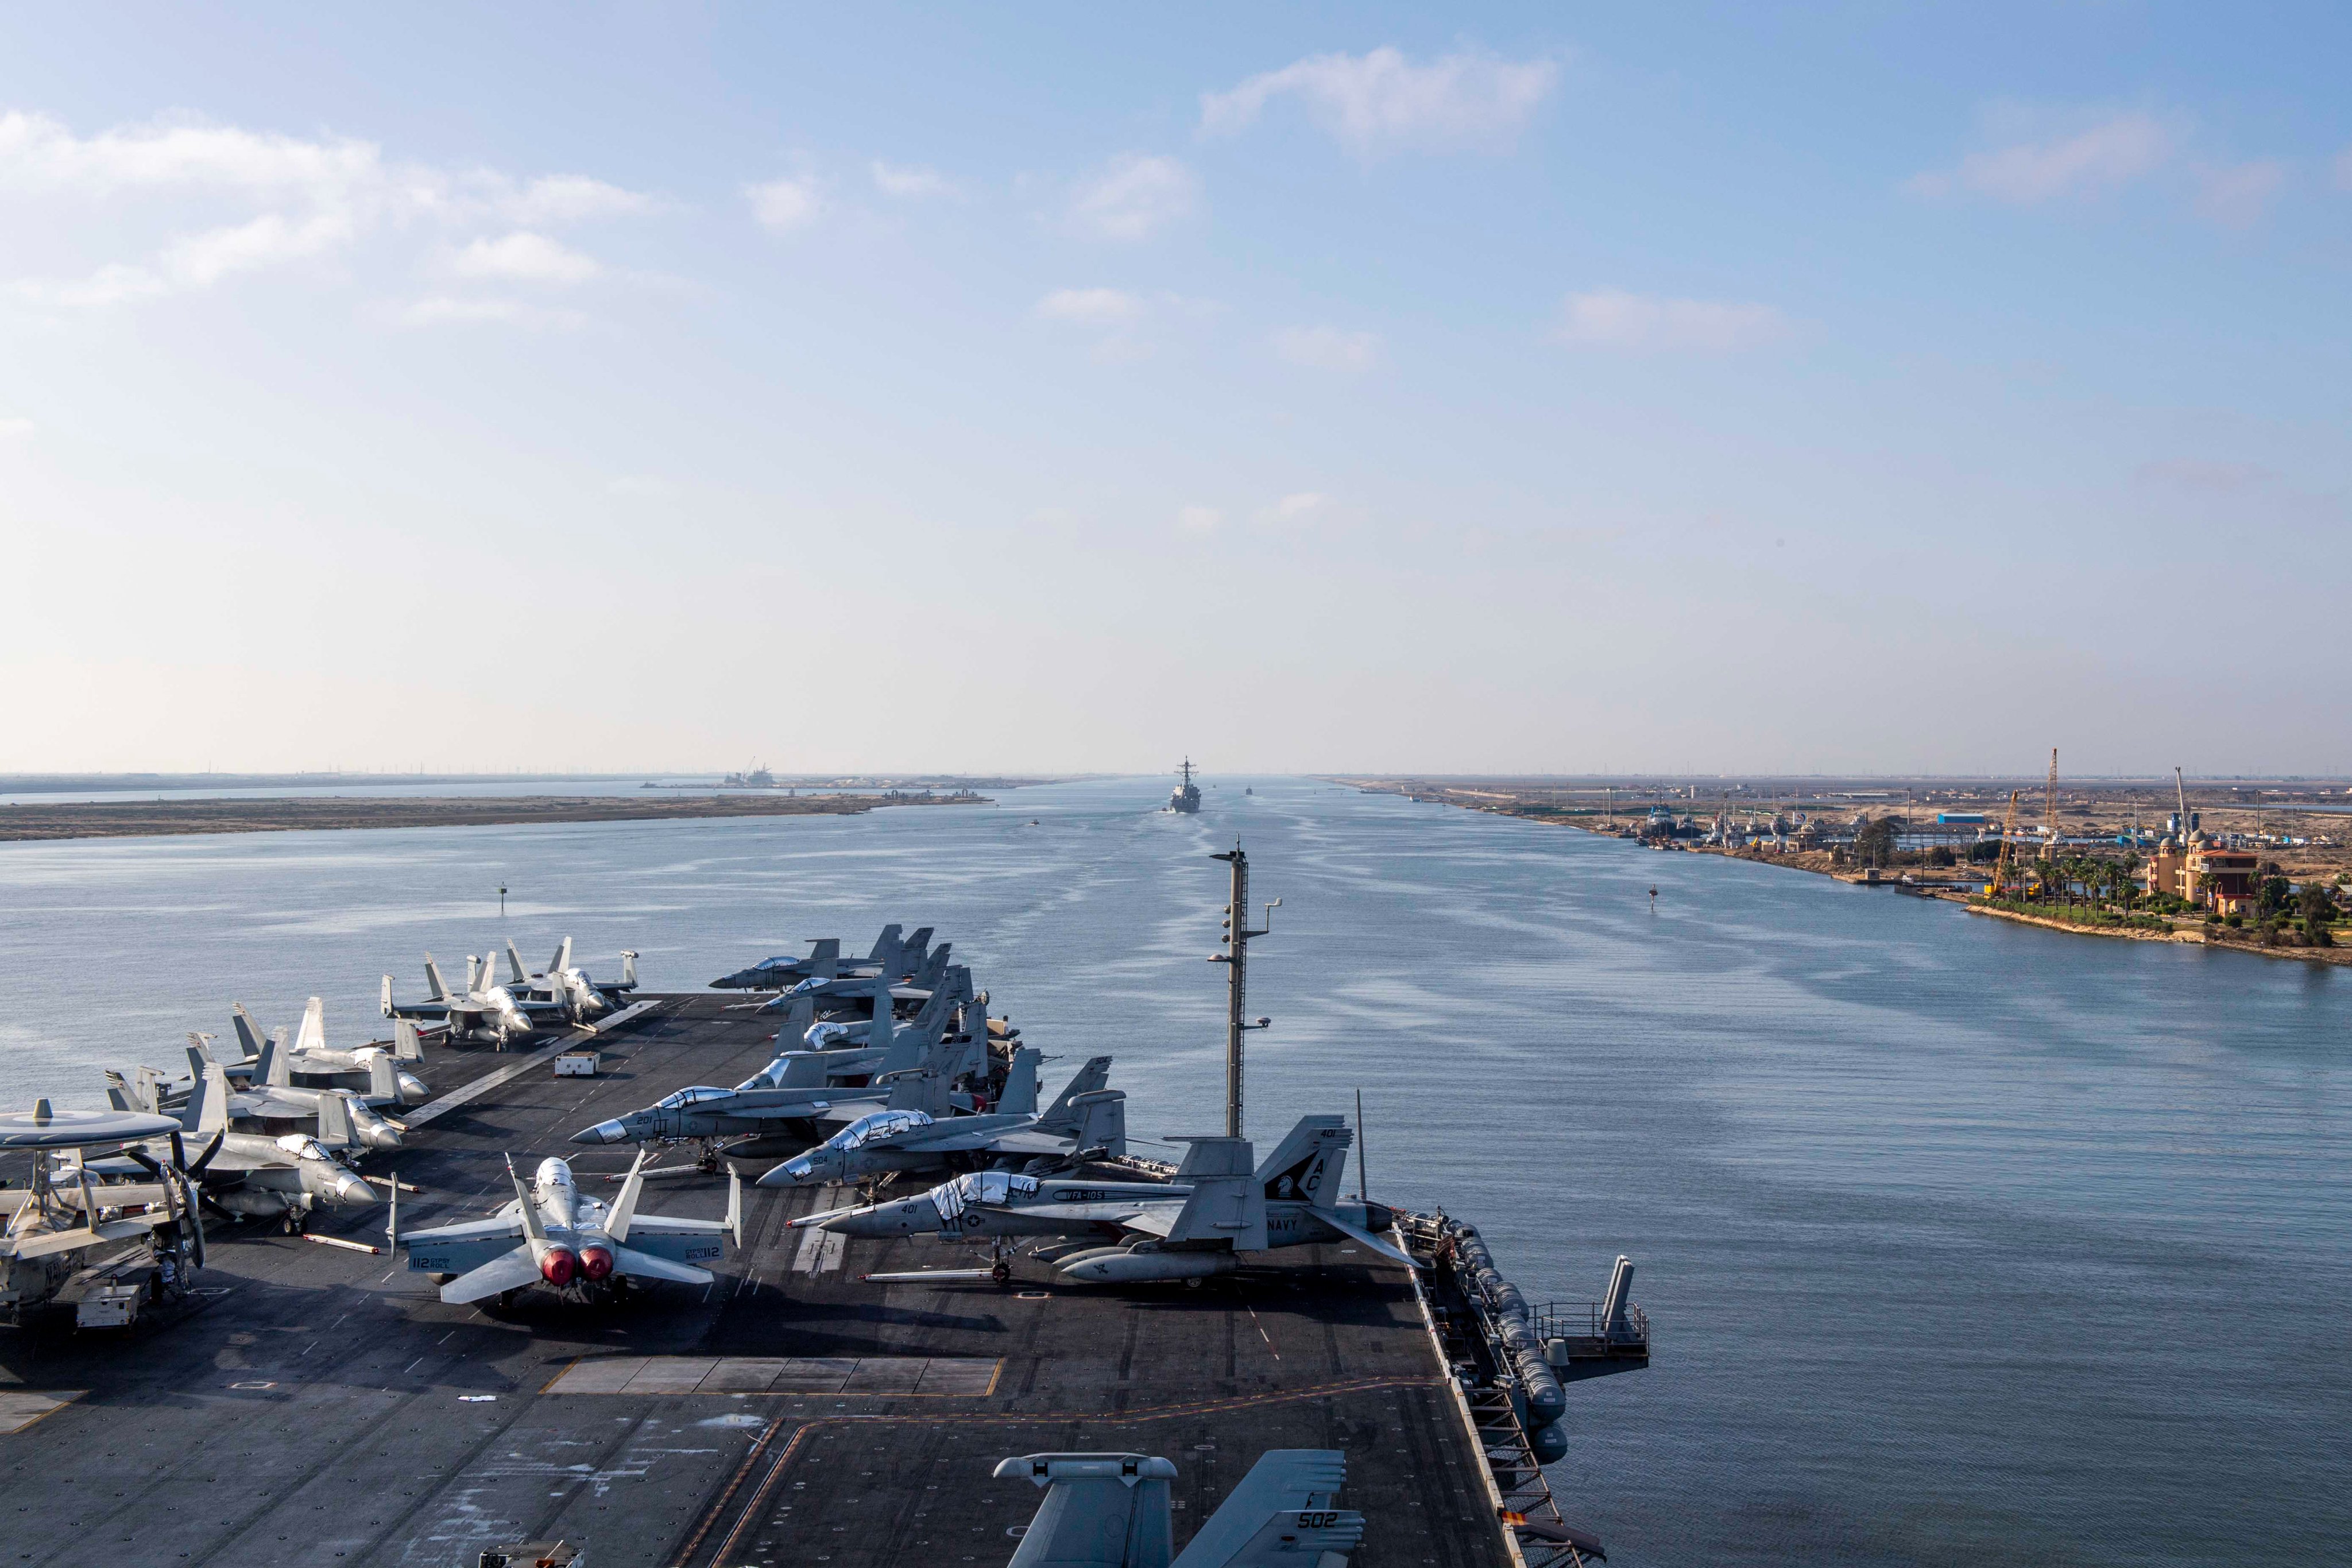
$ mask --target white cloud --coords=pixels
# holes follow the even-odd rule
[[[800,228],[814,221],[822,208],[817,183],[812,178],[788,177],[744,187],[755,221],[772,232],[782,234]]]
[[[2274,160],[2258,160],[2232,166],[2201,166],[2193,171],[2196,183],[2195,207],[2200,215],[2225,227],[2245,228],[2260,221],[2267,213],[2271,203],[2285,183],[2286,172],[2284,165]]]
[[[659,204],[653,197],[585,176],[565,175],[536,179],[504,204],[505,214],[522,224],[558,224],[643,214],[655,211]]]
[[[1213,531],[1223,525],[1223,514],[1221,509],[1202,505],[1191,505],[1180,508],[1177,518],[1179,527],[1189,531],[1201,532]]]
[[[954,185],[936,171],[926,167],[894,164],[877,159],[870,165],[872,178],[877,189],[885,194],[901,198],[925,198],[956,193]]]
[[[441,325],[492,323],[546,329],[572,329],[584,324],[585,319],[579,311],[549,308],[502,298],[433,296],[415,301],[399,311],[397,319],[404,326],[423,327]]]
[[[1285,496],[1258,513],[1260,522],[1275,524],[1292,524],[1311,521],[1324,514],[1329,504],[1329,497],[1318,492],[1300,492]]]
[[[1555,334],[1559,341],[1573,347],[1641,350],[1654,350],[1730,351],[1759,346],[1789,337],[1791,328],[1782,314],[1769,305],[1701,300],[1640,295],[1622,290],[1604,289],[1570,295],[1565,303],[1562,321]]]
[[[29,437],[37,428],[33,420],[21,417],[0,417],[0,440],[18,440]]]
[[[1069,225],[1085,235],[1110,240],[1134,241],[1194,214],[1200,206],[1200,182],[1183,163],[1170,157],[1130,153],[1117,158],[1100,172],[1079,184],[1068,214]]]
[[[1524,127],[1558,82],[1558,64],[1545,59],[1514,62],[1479,52],[1457,53],[1415,67],[1394,47],[1381,47],[1358,57],[1338,53],[1308,57],[1283,68],[1252,77],[1225,92],[1202,95],[1201,129],[1204,134],[1233,134],[1254,123],[1270,100],[1282,95],[1297,97],[1318,124],[1352,151],[1362,156],[1399,147],[1502,141]]]
[[[450,267],[457,276],[468,278],[566,285],[587,281],[604,271],[594,259],[537,233],[516,232],[496,239],[482,238],[472,241],[451,258]]]
[[[420,223],[459,231],[499,220],[552,223],[650,212],[654,199],[583,175],[556,175],[523,182],[494,170],[451,171],[388,161],[375,143],[326,134],[313,140],[194,121],[116,127],[84,138],[47,116],[12,112],[0,116],[0,198],[44,203],[37,218],[0,206],[0,217],[21,224],[36,221],[71,232],[78,214],[59,205],[106,209],[87,229],[95,241],[112,246],[144,216],[161,233],[145,244],[142,258],[108,260],[80,279],[14,278],[5,287],[21,297],[61,305],[103,306],[209,287],[233,276],[342,256],[375,237],[402,235]],[[184,228],[192,210],[211,220]]]
[[[1923,173],[1907,182],[1909,189],[1923,194],[1941,195],[1958,188],[2016,204],[2033,204],[2058,197],[2115,189],[2158,170],[2172,157],[2179,141],[2173,131],[2152,115],[2132,112],[2116,114],[2072,133],[2039,141],[2022,141],[1964,157],[1956,171]]]
[[[1273,335],[1272,342],[1277,356],[1291,363],[1315,368],[1360,373],[1373,369],[1379,359],[1380,339],[1370,331],[1347,331],[1328,326],[1283,329]]]
[[[1142,297],[1110,287],[1066,288],[1049,293],[1035,306],[1035,313],[1043,319],[1100,329],[1125,327],[1141,321],[1149,308]]]

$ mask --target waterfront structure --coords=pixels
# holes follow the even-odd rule
[[[2253,852],[2221,847],[2196,837],[2184,847],[2169,836],[2161,841],[2143,873],[2147,892],[2166,894],[2225,915],[2244,914],[2253,906],[2260,858]]]

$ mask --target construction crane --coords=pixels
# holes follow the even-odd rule
[[[2017,806],[2021,790],[2012,790],[2002,826],[2000,850],[1993,875],[1990,895],[1995,897],[2004,896],[2011,860],[2011,836],[2015,824]]]
[[[2181,768],[2176,767],[2176,785],[2178,810],[2176,840],[2179,845],[2185,847],[2189,841],[2189,819],[2185,801],[2185,788]]]
[[[2040,859],[2053,859],[2059,833],[2055,817],[2055,790],[2057,780],[2057,749],[2053,747],[2045,793],[2045,810],[2043,827],[2043,840]]]

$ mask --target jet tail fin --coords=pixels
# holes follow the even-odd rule
[[[326,1092],[320,1094],[318,1102],[318,1142],[330,1150],[349,1147],[355,1142],[350,1103],[342,1092]]]
[[[390,1056],[381,1052],[373,1052],[367,1057],[370,1077],[369,1094],[371,1098],[398,1103],[400,1099],[399,1071]]]
[[[1098,1090],[1079,1097],[1075,1103],[1074,1142],[1079,1150],[1102,1149],[1114,1157],[1127,1155],[1124,1092],[1111,1090]]]
[[[884,926],[867,957],[867,962],[879,966],[886,977],[891,977],[898,962],[901,946],[900,935],[902,928],[898,924],[890,924]]]
[[[547,1239],[535,1199],[514,1167],[510,1155],[505,1156],[507,1169],[515,1189],[520,1207],[519,1218],[526,1236],[532,1245],[531,1253],[534,1260]]]
[[[206,1063],[192,1087],[189,1102],[183,1113],[183,1121],[200,1138],[225,1132],[228,1124],[228,1087],[226,1072],[218,1063]]]
[[[425,966],[429,988],[428,1001],[441,1001],[448,999],[450,995],[436,961],[428,951],[425,958]]]
[[[1034,1114],[1038,1095],[1038,1062],[1043,1053],[1034,1048],[1024,1047],[1014,1051],[1007,1072],[1003,1092],[996,1110],[1004,1113]]]
[[[1360,1542],[1364,1530],[1364,1515],[1332,1506],[1345,1476],[1344,1454],[1336,1450],[1276,1450],[1266,1451],[1175,1558],[1171,1568],[1275,1568],[1278,1565],[1343,1563]]]
[[[394,1005],[393,996],[393,980],[390,974],[383,975],[380,994],[380,1007],[382,1017],[390,1018],[394,1017]]]
[[[615,1243],[625,1243],[634,1220],[635,1209],[643,1188],[642,1171],[646,1153],[641,1145],[620,1190],[608,1214],[606,1230]]]
[[[272,1032],[265,1042],[258,1061],[254,1067],[252,1081],[256,1085],[290,1086],[290,1061],[285,1047],[285,1032],[282,1029]]]
[[[1107,1085],[1111,1057],[1105,1055],[1091,1058],[1072,1079],[1038,1121],[1038,1130],[1044,1132],[1060,1131],[1076,1126],[1078,1117],[1072,1106],[1078,1096],[1103,1090]]]
[[[302,1020],[298,1030],[293,1048],[296,1053],[326,1050],[323,1023],[323,1002],[321,998],[313,996],[308,999]]]
[[[420,1062],[424,1058],[418,1029],[414,1021],[406,1019],[396,1019],[394,1023],[394,1059],[397,1061]]]
[[[729,1203],[725,1222],[738,1251],[742,1249],[742,1185],[740,1168],[730,1165]]]
[[[516,985],[521,985],[529,979],[529,973],[511,937],[504,941],[504,949],[509,967],[509,982]]]
[[[263,1033],[241,1001],[233,1004],[232,1019],[238,1040],[242,1057],[248,1060],[257,1057],[261,1052],[264,1040]]]
[[[1353,1132],[1339,1115],[1309,1115],[1301,1117],[1280,1145],[1259,1166],[1255,1176],[1268,1199],[1308,1199],[1318,1209],[1329,1210],[1338,1201],[1348,1150],[1353,1144]]]
[[[636,969],[636,961],[639,955],[636,951],[624,949],[621,954],[622,965],[621,985],[628,988],[635,989],[639,985]]]

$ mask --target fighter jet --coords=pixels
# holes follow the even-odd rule
[[[807,997],[796,998],[777,1034],[778,1056],[764,1073],[739,1087],[786,1087],[782,1077],[793,1059],[821,1053],[824,1080],[856,1082],[874,1074],[893,1041],[904,1040],[910,1030],[926,1046],[950,1035],[950,1025],[977,1027],[984,1016],[985,998],[972,996],[969,969],[953,966],[902,1030],[894,1022],[895,1003],[887,993],[875,993],[865,998],[868,1015],[865,1019],[833,1019],[813,1022],[815,1003]],[[976,1045],[967,1029],[965,1059],[949,1071],[979,1071],[985,1068],[986,1044]],[[803,1063],[797,1082],[812,1082],[816,1063]]]
[[[875,998],[877,1029],[889,1032],[890,1043],[878,1051],[870,1080],[863,1087],[831,1082],[827,1075],[829,1061],[864,1052],[789,1052],[736,1089],[700,1085],[681,1089],[647,1107],[579,1131],[571,1141],[585,1145],[737,1139],[722,1152],[740,1157],[784,1157],[806,1146],[810,1127],[842,1124],[877,1108],[913,1109],[943,1115],[949,1109],[948,1069],[963,1055],[964,1047],[938,1030],[890,1030],[887,996]]]
[[[263,1082],[243,1090],[227,1089],[227,1124],[232,1132],[276,1134],[306,1131],[337,1154],[401,1147],[401,1125],[377,1113],[362,1095],[348,1090],[304,1088],[284,1084],[282,1071],[272,1081],[266,1068]],[[142,1065],[129,1081],[113,1070],[104,1071],[110,1100],[118,1108],[170,1114],[184,1111],[206,1071],[226,1071],[192,1045],[189,1051],[191,1079],[168,1083],[156,1070]],[[277,1041],[265,1045],[265,1057],[275,1060]],[[379,1063],[379,1072],[388,1072],[388,1066]]]
[[[495,962],[469,956],[467,987],[464,994],[450,993],[432,956],[427,952],[425,963],[430,991],[424,1002],[405,1004],[394,1001],[392,976],[383,977],[380,1004],[385,1018],[446,1021],[452,1040],[476,1040],[503,1051],[509,1041],[529,1036],[536,1027],[535,1019],[559,1017],[563,1005],[555,1001],[527,1001],[496,982]]]
[[[802,997],[813,998],[820,1007],[846,1000],[859,1000],[872,997],[879,989],[886,989],[896,1002],[915,1009],[929,1001],[933,992],[949,975],[952,943],[943,943],[932,949],[920,966],[897,975],[880,974],[860,977],[830,978],[812,977],[796,982],[761,1006],[765,1009],[787,1008]]]
[[[322,998],[311,997],[289,1045],[280,1030],[267,1038],[241,1002],[232,1004],[232,1020],[241,1054],[226,1059],[212,1048],[209,1037],[190,1031],[190,1045],[208,1059],[220,1061],[233,1085],[242,1086],[261,1077],[264,1053],[272,1040],[278,1041],[284,1083],[296,1087],[352,1089],[374,1103],[421,1104],[429,1096],[425,1083],[406,1069],[424,1061],[420,1039],[413,1022],[396,1019],[392,1048],[375,1044],[336,1050],[326,1046]],[[391,1089],[387,1089],[380,1062],[391,1067]]]
[[[1051,1236],[1093,1238],[1118,1244],[1085,1246],[1052,1257],[1062,1275],[1107,1284],[1198,1279],[1234,1270],[1243,1253],[1328,1241],[1351,1241],[1391,1260],[1412,1265],[1410,1255],[1375,1233],[1392,1224],[1384,1206],[1337,1201],[1347,1153],[1354,1139],[1342,1116],[1304,1116],[1271,1157],[1253,1174],[1248,1139],[1196,1136],[1171,1183],[1100,1183],[992,1171],[965,1174],[915,1197],[802,1217],[790,1224],[854,1236],[886,1237],[935,1232],[949,1237]]]
[[[919,927],[909,940],[901,943],[899,925],[886,925],[868,956],[863,959],[842,959],[839,938],[812,939],[812,952],[805,959],[779,955],[711,982],[712,988],[779,989],[808,978],[866,977],[887,972],[898,977],[921,967],[933,927]]]
[[[125,1164],[149,1179],[107,1180],[100,1166],[83,1157],[90,1149],[132,1147],[147,1137],[178,1138],[179,1124],[168,1116],[141,1113],[57,1110],[44,1098],[30,1112],[0,1113],[0,1151],[33,1151],[28,1184],[0,1191],[0,1313],[20,1323],[47,1307],[75,1304],[78,1320],[112,1325],[130,1321],[145,1291],[122,1296],[94,1293],[146,1284],[176,1292],[204,1263],[204,1239],[180,1150],[174,1149],[168,1165],[137,1153]]]
[[[542,1161],[528,1191],[509,1157],[506,1165],[517,1196],[492,1218],[399,1235],[395,1210],[390,1234],[394,1243],[407,1249],[409,1270],[432,1275],[446,1303],[460,1304],[496,1296],[504,1306],[527,1288],[542,1283],[573,1299],[604,1299],[634,1281],[661,1280],[708,1286],[714,1276],[696,1264],[719,1260],[724,1238],[741,1247],[740,1176],[730,1176],[728,1216],[722,1222],[635,1214],[643,1186],[642,1152],[612,1203],[578,1193],[568,1162],[552,1156]]]
[[[1028,1480],[1046,1492],[1007,1568],[1340,1568],[1361,1542],[1365,1522],[1362,1513],[1336,1508],[1336,1496],[1345,1479],[1345,1456],[1339,1450],[1267,1450],[1179,1553],[1172,1551],[1171,1483],[1179,1472],[1165,1458],[1123,1453],[1045,1453],[1003,1459],[992,1471],[997,1480]]]
[[[221,1066],[208,1062],[180,1114],[181,1128],[203,1152],[184,1166],[203,1202],[233,1218],[278,1218],[289,1233],[299,1233],[315,1209],[366,1207],[381,1201],[372,1186],[350,1172],[330,1151],[330,1145],[346,1146],[355,1143],[347,1095],[323,1091],[319,1108],[320,1136],[232,1132],[227,1122],[230,1092]],[[131,1168],[150,1168],[162,1151],[151,1141],[143,1154],[96,1164],[110,1174],[128,1174]]]
[[[766,1172],[756,1184],[766,1188],[865,1181],[887,1173],[944,1171],[1014,1161],[1067,1158],[1082,1149],[1122,1156],[1126,1152],[1123,1092],[1106,1090],[1110,1057],[1091,1058],[1043,1114],[1035,1113],[1037,1051],[1024,1047],[1016,1052],[997,1112],[940,1118],[915,1110],[886,1110],[865,1114],[819,1145]]]
[[[505,941],[505,952],[509,964],[508,989],[527,1000],[557,1003],[565,1020],[576,1025],[584,1024],[621,1005],[638,984],[635,970],[636,951],[624,949],[621,954],[622,976],[619,981],[598,982],[572,962],[572,938],[565,936],[545,971],[529,971],[511,939]]]

